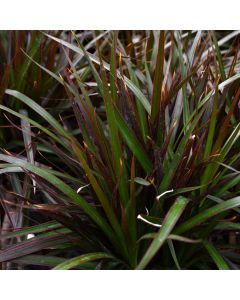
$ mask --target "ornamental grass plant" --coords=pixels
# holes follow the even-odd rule
[[[149,269],[153,270],[240,269],[239,235],[240,229],[240,54],[240,31],[80,31],[0,31],[0,203],[1,207],[0,254],[1,269],[65,269],[108,270]]]

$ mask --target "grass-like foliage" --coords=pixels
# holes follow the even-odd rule
[[[240,269],[239,243],[240,183],[240,79],[239,32],[189,31],[104,31],[15,32],[0,32],[0,144],[0,191],[1,209],[0,260],[2,269],[42,268],[63,269]]]

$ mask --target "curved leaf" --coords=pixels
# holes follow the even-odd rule
[[[55,267],[54,266],[54,270],[67,270],[92,261],[100,259],[108,259],[113,258],[112,256],[106,253],[89,253],[91,254],[87,254],[76,257],[73,258],[65,261],[59,264]]]
[[[229,267],[219,252],[210,242],[204,241],[204,243],[203,243],[208,252],[220,270],[229,270]]]
[[[174,227],[177,221],[181,215],[186,206],[189,201],[187,198],[183,197],[178,197],[174,203],[171,207],[164,220],[161,228],[141,260],[136,269],[144,269],[151,260],[153,257],[161,247],[168,237],[170,233]]]
[[[174,233],[179,234],[181,234],[204,222],[204,221],[221,213],[225,211],[230,210],[236,208],[240,206],[240,197],[236,197],[232,199],[231,199],[219,204],[205,210],[201,212],[184,223],[179,226],[174,232]]]

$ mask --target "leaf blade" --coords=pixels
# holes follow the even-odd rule
[[[158,233],[141,260],[136,269],[141,270],[139,269],[144,269],[163,244],[168,237],[170,233],[174,227],[176,223],[186,206],[189,200],[187,198],[179,196],[176,200],[170,209],[165,218],[161,228]]]
[[[106,253],[89,253],[91,254],[80,255],[82,256],[75,257],[69,260],[67,260],[59,264],[55,267],[54,266],[53,270],[67,270],[71,268],[76,267],[82,264],[96,260],[106,258],[104,259],[109,259],[114,257]]]

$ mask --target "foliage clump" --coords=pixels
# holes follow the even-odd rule
[[[60,31],[49,32],[21,31],[1,32],[0,63],[0,115],[0,141],[1,211],[0,260],[2,269],[22,268],[95,269],[238,269],[240,260],[239,250],[240,162],[240,107],[239,32],[197,31],[162,31]]]

